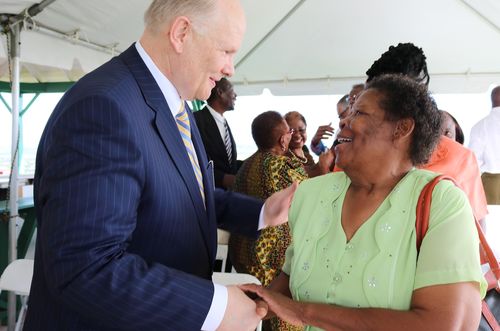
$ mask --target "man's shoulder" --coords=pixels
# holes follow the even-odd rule
[[[499,109],[497,112],[492,111],[487,115],[474,124],[471,129],[471,136],[480,136],[485,134],[488,130],[492,128],[492,125],[498,123],[498,118],[500,118],[500,106]]]
[[[201,109],[193,112],[193,115],[196,121],[196,123],[202,135],[204,135],[204,131],[208,129],[207,127],[211,117],[211,115],[209,112],[207,107],[206,106]]]
[[[127,86],[134,86],[133,76],[124,64],[119,58],[115,57],[83,77],[68,90],[68,95],[74,95],[74,97],[84,98],[90,96],[103,96],[117,94],[117,93],[112,92],[121,90]],[[123,92],[118,94],[123,95],[124,90]]]
[[[204,118],[209,112],[207,107],[205,106],[199,110],[193,112],[193,115],[198,119]]]

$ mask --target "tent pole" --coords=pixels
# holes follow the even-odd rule
[[[44,10],[44,8],[48,6],[56,0],[44,0],[38,4],[35,4],[31,6],[28,10],[28,14],[31,16],[34,16],[38,14],[42,11]]]
[[[9,224],[9,247],[8,256],[9,264],[17,258],[17,242],[16,227],[18,216],[18,156],[17,151],[18,147],[19,121],[20,72],[20,24],[13,24],[10,33],[11,39],[11,54],[9,54],[13,68],[12,69],[12,140],[11,158],[12,162],[10,190],[9,209],[10,213]],[[16,297],[15,293],[9,291],[8,298],[8,331],[14,331],[16,319]]]

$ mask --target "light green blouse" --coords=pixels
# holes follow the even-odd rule
[[[481,286],[481,296],[485,295],[486,285],[480,267],[478,246],[479,242],[470,205],[464,193],[449,181],[442,181],[434,189],[428,230],[422,243],[417,261],[415,226],[416,203],[422,188],[437,174],[427,171],[413,169],[401,180],[372,216],[359,229],[348,243],[341,224],[341,214],[344,198],[350,183],[349,178],[342,172],[325,175],[304,181],[295,194],[289,214],[289,223],[292,233],[292,242],[287,251],[283,271],[290,276],[290,289],[294,300],[335,304],[348,307],[373,307],[409,310],[412,292],[416,289],[432,285],[471,281],[478,281]]]

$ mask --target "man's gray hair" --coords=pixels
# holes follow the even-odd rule
[[[203,30],[208,23],[210,19],[216,13],[216,4],[218,0],[153,0],[151,4],[145,13],[144,18],[146,27],[156,32],[163,24],[171,22],[175,17],[182,16],[187,16],[191,21],[199,30]]]

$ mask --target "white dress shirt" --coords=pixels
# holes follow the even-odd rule
[[[488,115],[473,126],[471,130],[469,148],[475,152],[481,172],[486,172],[500,174],[500,107],[493,107],[489,115]]]
[[[226,120],[223,115],[222,115],[219,113],[208,104],[206,106],[214,119],[216,123],[219,130],[220,136],[221,134],[222,141],[225,141],[225,137],[226,133],[225,124]]]

